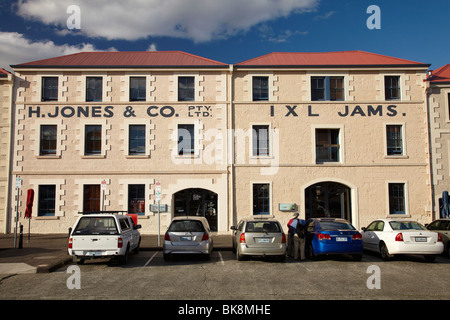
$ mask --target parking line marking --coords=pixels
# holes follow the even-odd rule
[[[220,251],[218,251],[219,256],[221,264],[224,265],[224,261],[222,255]]]
[[[152,256],[146,263],[144,266],[144,267],[148,267],[147,266],[153,259],[158,253],[158,252],[159,251],[155,252]]]

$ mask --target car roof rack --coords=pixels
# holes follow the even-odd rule
[[[78,214],[86,215],[95,214],[113,214],[128,213],[128,211],[113,211],[109,210],[107,211],[100,211],[84,212],[78,212]]]

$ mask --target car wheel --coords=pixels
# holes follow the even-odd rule
[[[308,248],[308,259],[311,260],[317,260],[318,258],[318,257],[314,252],[313,246],[312,243],[309,243]]]
[[[380,246],[380,254],[383,260],[387,261],[393,258],[393,255],[390,254],[386,245],[384,244],[386,243],[381,243]]]
[[[170,259],[170,255],[165,253],[163,253],[163,257],[165,261],[169,261]]]
[[[243,261],[244,259],[244,255],[240,254],[238,249],[236,249],[236,259],[239,261]]]
[[[124,265],[128,263],[129,251],[129,247],[128,245],[124,255],[119,258],[119,260],[120,264]]]
[[[139,253],[140,249],[141,238],[140,236],[137,247],[135,248],[133,252],[136,254]]]
[[[356,254],[352,255],[354,261],[361,261],[362,259],[362,254]]]

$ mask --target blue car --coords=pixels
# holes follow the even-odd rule
[[[308,258],[314,260],[318,258],[318,256],[330,254],[347,254],[352,255],[355,261],[359,261],[362,259],[363,251],[363,245],[362,236],[346,219],[332,218],[312,218],[307,221],[305,226],[306,236],[306,251]]]

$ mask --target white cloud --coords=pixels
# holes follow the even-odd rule
[[[248,29],[255,25],[294,13],[314,10],[318,4],[319,0],[229,0],[225,1],[201,0],[79,0],[75,3],[80,7],[81,31],[86,36],[94,38],[98,37],[110,40],[117,39],[135,40],[145,38],[149,36],[165,36],[191,39],[197,42],[208,41],[213,39],[226,37]],[[48,25],[53,25],[60,29],[67,29],[67,20],[71,14],[67,14],[67,7],[74,4],[73,0],[24,0],[18,2],[18,14],[27,19],[36,19]]]
[[[53,42],[48,40],[36,42],[33,42],[25,38],[22,34],[15,32],[0,32],[0,67],[11,70],[10,65],[18,64],[65,55],[85,51],[98,51],[92,44],[84,43],[76,46],[64,44],[65,45],[58,45]],[[112,48],[108,51],[113,51],[116,49]]]

